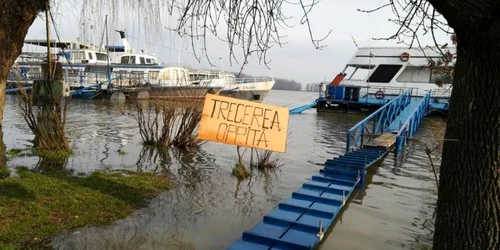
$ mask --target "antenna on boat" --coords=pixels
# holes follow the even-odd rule
[[[181,43],[182,37],[179,33],[179,38],[178,53],[178,64],[180,65],[181,49]]]
[[[110,62],[109,53],[109,38],[108,25],[107,18],[108,20],[108,16],[106,13],[105,20],[105,24],[106,40],[106,44],[105,49],[106,47],[107,61],[107,73],[108,85],[108,89],[110,88],[111,82]]]
[[[49,0],[46,0],[46,8],[45,12],[46,18],[46,30],[47,48],[47,52],[48,70],[48,78],[50,79],[52,75],[52,70],[50,48],[50,27],[49,18],[50,4]]]

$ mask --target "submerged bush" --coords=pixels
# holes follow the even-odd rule
[[[260,170],[268,169],[272,169],[280,167],[281,165],[279,162],[279,158],[275,154],[273,158],[273,151],[268,150],[264,150],[259,153],[259,150],[255,150],[256,154],[256,164],[252,166],[254,166],[258,168]]]
[[[34,91],[28,93],[20,83],[16,84],[20,90],[19,92],[20,100],[19,105],[22,111],[22,115],[28,126],[35,136],[34,146],[37,150],[46,152],[55,151],[64,151],[71,155],[69,143],[65,134],[66,115],[69,108],[70,98],[62,96],[62,93],[56,93],[51,81],[40,81],[36,83],[39,90],[40,88],[40,93],[44,93],[43,96],[35,96]]]
[[[232,171],[233,176],[237,177],[239,179],[244,179],[250,176],[251,174],[246,168],[243,162],[243,157],[244,153],[241,153],[240,150],[241,146],[237,146],[237,150],[238,160],[234,167]]]
[[[165,101],[160,101],[154,100],[145,104],[137,100],[133,100],[137,108],[137,118],[140,134],[144,144],[149,146],[162,147],[167,147],[174,146],[180,148],[185,148],[198,147],[202,142],[196,138],[196,132],[199,126],[203,105],[202,101],[183,102]]]
[[[239,179],[243,179],[247,178],[251,175],[249,171],[245,168],[245,166],[238,163],[236,163],[232,171],[233,176],[237,177]]]

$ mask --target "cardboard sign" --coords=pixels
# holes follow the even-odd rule
[[[200,127],[198,133],[198,138],[202,140],[206,140],[229,144],[262,149],[280,152],[285,152],[287,138],[289,114],[288,108],[254,102],[211,94],[207,94],[205,99]]]

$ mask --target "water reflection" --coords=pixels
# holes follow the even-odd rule
[[[32,171],[40,173],[51,173],[58,172],[62,173],[71,174],[72,172],[71,170],[67,168],[68,162],[69,157],[50,158],[48,157],[39,157],[39,159]]]

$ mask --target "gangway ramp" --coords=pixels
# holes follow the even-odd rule
[[[234,250],[256,250],[315,249],[325,236],[325,232],[331,227],[355,190],[363,185],[367,169],[383,159],[392,149],[401,149],[405,138],[414,134],[429,105],[430,94],[419,100],[411,100],[411,96],[406,92],[392,100],[349,130],[347,134],[346,150],[345,154],[326,161],[323,167],[318,174],[314,175],[287,199],[279,204],[275,210],[264,216],[262,221],[249,230],[243,233],[242,237],[228,248]]]

